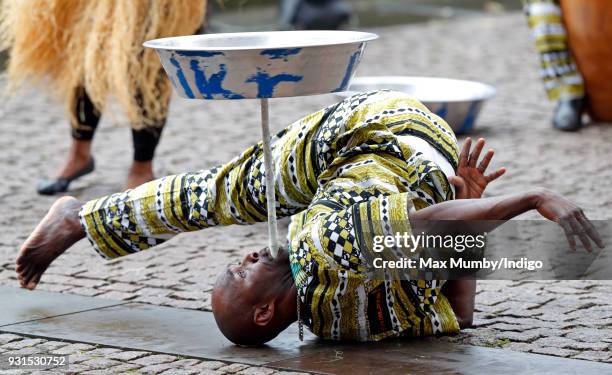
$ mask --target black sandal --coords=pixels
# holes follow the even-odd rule
[[[95,165],[93,156],[88,163],[82,169],[78,171],[73,175],[68,177],[64,177],[58,178],[54,180],[44,180],[40,182],[37,188],[37,192],[42,195],[53,195],[59,193],[66,192],[71,182],[77,179],[94,171]]]

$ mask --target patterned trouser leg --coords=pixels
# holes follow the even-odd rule
[[[272,139],[272,151],[276,176],[276,208],[278,217],[291,216],[308,208],[315,216],[331,207],[335,210],[342,210],[366,196],[410,191],[420,194],[414,203],[418,208],[448,199],[449,189],[438,192],[439,187],[448,187],[448,183],[430,180],[437,168],[428,161],[410,157],[410,150],[400,144],[398,134],[416,134],[435,143],[455,166],[458,153],[454,136],[445,122],[431,113],[420,103],[404,94],[383,91],[359,95],[305,117],[286,128]],[[88,238],[103,257],[114,258],[143,250],[161,243],[176,234],[217,225],[246,224],[267,221],[263,152],[261,142],[248,149],[228,163],[213,169],[165,177],[142,185],[135,189],[87,202],[81,210],[81,221]],[[344,169],[356,167],[362,172],[359,178],[369,176],[365,193],[363,185],[341,177]],[[313,211],[313,200],[327,203],[315,205],[317,209]],[[391,162],[398,167],[379,166]],[[396,187],[400,180],[406,185]],[[389,168],[394,173],[382,173]]]
[[[561,98],[568,99],[581,98],[585,96],[583,79],[577,68],[570,51],[566,30],[563,24],[561,10],[558,0],[523,0],[524,8],[535,44],[537,50],[540,55],[541,67],[540,74],[543,80],[549,99],[555,101]]]

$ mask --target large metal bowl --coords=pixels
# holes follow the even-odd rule
[[[445,119],[457,134],[466,133],[474,128],[476,119],[485,101],[495,96],[495,90],[492,86],[477,82],[471,81],[426,77],[391,76],[357,77],[353,79],[347,91],[335,94],[342,99],[359,92],[386,89],[408,93],[423,103],[431,111]]]
[[[158,39],[145,42],[143,46],[155,49],[159,55],[165,70],[178,93],[185,98],[204,99],[237,99],[300,96],[343,91],[346,90],[363,53],[366,42],[377,38],[377,34],[347,31],[282,31],[270,32],[233,33],[186,36]]]

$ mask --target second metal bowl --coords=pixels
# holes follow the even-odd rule
[[[359,92],[387,89],[408,93],[423,103],[429,110],[446,120],[457,134],[466,133],[474,128],[476,119],[485,101],[495,96],[495,90],[492,86],[477,82],[442,78],[398,76],[371,76],[367,77],[357,77],[353,79],[347,91],[335,94],[342,99]]]

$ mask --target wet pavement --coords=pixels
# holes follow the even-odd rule
[[[498,151],[492,167],[505,166],[510,170],[500,181],[492,185],[489,194],[511,193],[541,186],[556,190],[582,205],[590,218],[610,220],[612,204],[611,124],[592,125],[576,134],[554,132],[549,125],[552,104],[547,102],[538,77],[538,64],[522,15],[517,13],[374,29],[382,38],[367,47],[358,75],[406,74],[482,80],[498,87],[498,96],[484,106],[474,136],[486,136],[491,146]],[[267,242],[265,225],[213,229],[182,235],[156,249],[109,262],[101,260],[85,241],[80,242],[49,268],[38,289],[45,291],[93,297],[103,303],[132,302],[191,310],[210,311],[210,289],[217,273],[228,262],[237,260],[247,251],[265,246]],[[456,336],[437,338],[431,340],[503,349],[500,353],[524,352],[608,363],[612,363],[612,283],[608,281],[487,281],[479,283],[476,304],[475,327]],[[37,196],[34,188],[38,179],[52,173],[61,162],[69,142],[69,129],[61,107],[35,91],[30,91],[0,106],[2,133],[0,137],[0,162],[3,178],[0,185],[0,285],[15,286],[14,260],[19,246],[55,199]],[[255,101],[227,102],[199,102],[174,99],[167,128],[158,151],[155,170],[159,176],[210,167],[228,160],[259,139],[259,103]],[[131,155],[130,131],[121,122],[121,116],[113,113],[104,119],[94,144],[97,172],[75,183],[72,194],[83,200],[114,192],[122,188]],[[63,343],[55,339],[31,339],[25,334],[0,335],[0,352],[41,351],[48,347],[61,347],[82,359],[82,371],[104,368],[94,345]],[[329,96],[271,100],[272,127],[277,130],[296,119],[336,100]],[[138,352],[133,359],[112,359],[112,367],[129,366],[138,369],[157,366],[155,354]],[[232,366],[220,361],[212,373],[255,373],[270,374],[277,370],[243,365]],[[178,371],[181,358],[175,355],[161,360],[155,372]],[[107,349],[115,358],[130,350]]]
[[[400,340],[377,343],[337,343],[321,341],[307,331],[303,342],[297,341],[297,325],[293,325],[263,347],[249,348],[232,345],[217,330],[212,313],[150,305],[133,302],[123,303],[117,301],[106,307],[102,306],[83,311],[86,306],[93,306],[100,301],[96,298],[72,296],[61,293],[27,291],[3,286],[0,290],[0,300],[23,299],[41,301],[47,306],[44,315],[40,314],[39,308],[27,303],[17,303],[12,315],[7,315],[4,320],[14,319],[13,323],[0,326],[0,330],[7,333],[111,347],[123,350],[158,353],[166,355],[244,364],[284,370],[337,374],[396,374],[401,373],[424,374],[451,372],[471,374],[485,373],[494,368],[496,374],[536,373],[541,374],[612,373],[612,364],[575,360],[454,344],[433,339]],[[34,319],[25,322],[21,320],[27,316]]]

